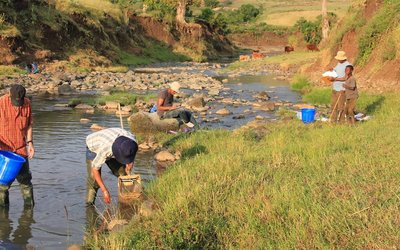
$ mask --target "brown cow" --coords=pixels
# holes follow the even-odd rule
[[[252,54],[252,60],[255,60],[264,58],[264,54],[259,52],[259,50],[254,50]]]
[[[318,47],[316,46],[318,45],[313,44],[309,44],[305,47],[307,47],[308,51],[319,51]]]
[[[284,50],[285,53],[289,53],[295,50],[294,49],[292,46],[291,46],[286,46],[285,45]]]
[[[248,55],[240,55],[239,60],[242,61],[249,61],[250,60],[250,56]]]

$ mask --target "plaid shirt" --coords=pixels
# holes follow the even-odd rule
[[[10,96],[7,94],[0,98],[0,149],[16,153],[22,156],[27,157],[26,141],[27,133],[28,128],[33,125],[33,122],[31,110],[31,105],[29,99],[25,98],[24,106],[19,107],[13,106],[11,102]]]
[[[115,140],[120,136],[124,136],[130,138],[136,142],[135,136],[131,133],[123,129],[119,128],[109,128],[91,134],[87,136],[86,140],[86,144],[89,150],[97,154],[92,163],[92,167],[96,169],[100,169],[102,164],[107,160],[113,157],[112,146]]]

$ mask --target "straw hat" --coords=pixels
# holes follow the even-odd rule
[[[172,82],[170,85],[170,89],[177,93],[181,92],[180,91],[181,86],[180,83],[175,81],[176,82]]]
[[[336,57],[335,55],[335,59],[340,61],[345,60],[347,60],[347,57],[345,52],[343,51],[338,51]]]

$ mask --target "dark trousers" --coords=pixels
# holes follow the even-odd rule
[[[22,195],[24,202],[24,206],[34,206],[33,186],[31,181],[32,179],[32,175],[29,168],[29,162],[27,158],[26,157],[26,161],[22,166],[20,171],[16,178],[16,179],[19,184]],[[8,184],[10,185],[0,185],[0,206],[9,206],[9,189],[12,183]]]
[[[89,205],[93,205],[95,201],[99,187],[98,183],[95,180],[92,175],[92,162],[96,156],[96,154],[88,149],[87,150],[86,154],[87,174],[88,172],[87,179],[87,185],[86,204]],[[116,159],[112,158],[105,162],[111,171],[113,175],[117,177],[126,175],[125,168],[125,164],[123,164],[119,163]]]
[[[345,95],[345,91],[334,91],[333,89],[332,93],[331,108],[332,109],[331,112],[332,112],[331,119],[332,122],[344,122],[345,118],[344,114],[345,100],[346,100]]]
[[[175,118],[179,120],[181,124],[181,122],[182,122],[186,123],[191,122],[197,130],[199,127],[199,126],[196,120],[190,111],[185,110],[185,109],[180,108],[175,110],[167,111],[162,117],[163,119],[168,118]]]

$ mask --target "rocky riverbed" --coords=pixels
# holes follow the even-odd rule
[[[180,81],[184,92],[177,96],[177,101],[185,108],[194,112],[195,116],[204,127],[219,128],[233,128],[241,126],[256,119],[270,121],[277,118],[277,111],[282,109],[296,109],[295,104],[301,102],[298,94],[291,91],[285,80],[292,70],[282,71],[282,67],[276,68],[268,67],[262,70],[255,68],[259,71],[246,71],[238,70],[227,75],[220,74],[220,69],[227,66],[215,63],[183,63],[181,64],[162,64],[149,67],[132,69],[125,73],[99,72],[94,72],[83,74],[74,74],[61,72],[48,74],[1,77],[0,82],[4,89],[14,83],[22,83],[27,89],[29,95],[38,96],[48,96],[53,99],[59,96],[74,96],[82,94],[108,95],[112,90],[117,90],[141,94],[156,93],[161,89],[168,87],[169,82]],[[112,111],[125,116],[129,116],[136,110],[147,112],[157,100],[149,100],[145,101],[139,101],[132,107],[122,107],[121,111],[116,112],[119,103],[111,102],[104,105],[89,106],[82,103],[74,108],[90,113],[94,112],[95,108]],[[59,103],[58,108],[68,107],[66,103]]]

